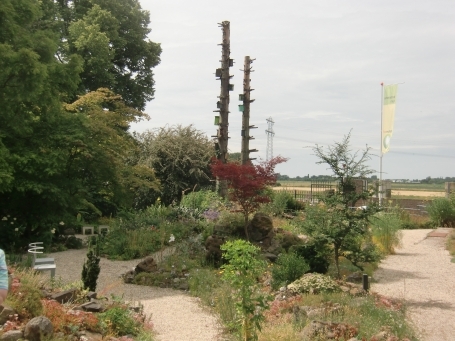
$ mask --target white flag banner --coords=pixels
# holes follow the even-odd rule
[[[390,144],[391,138],[393,134],[393,130],[395,111],[397,91],[398,85],[385,85],[383,93],[384,99],[383,97],[382,120],[382,137],[381,135],[382,155],[388,152],[390,148]]]

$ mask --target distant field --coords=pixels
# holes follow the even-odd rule
[[[408,183],[410,184],[404,183],[392,183],[392,192],[399,191],[415,191],[438,192],[444,192],[444,184],[424,184],[416,183],[418,184]],[[311,181],[290,181],[286,180],[284,181],[278,181],[281,185],[281,187],[303,188],[306,187],[310,189]]]
[[[311,185],[311,181],[279,181],[277,182],[281,184],[281,187],[290,187],[295,188],[293,187],[298,187],[304,189],[301,187],[306,187],[309,189]]]
[[[392,183],[392,190],[414,191],[419,191],[444,192],[444,184],[414,184],[396,183]]]
[[[430,199],[438,197],[445,197],[444,184],[416,184],[396,183],[392,183],[392,198],[401,199]],[[278,190],[299,191],[310,191],[311,181],[277,181],[282,185],[278,187],[274,187],[274,190]]]

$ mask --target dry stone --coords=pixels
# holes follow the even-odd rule
[[[220,262],[222,257],[222,252],[220,248],[221,245],[225,242],[225,238],[215,235],[211,235],[213,236],[209,236],[205,242],[206,254],[206,258],[212,260],[216,262]]]
[[[271,218],[266,214],[261,212],[257,212],[249,223],[247,227],[248,234],[251,242],[256,243],[262,242],[264,248],[265,248],[270,246],[273,239],[275,235],[275,232],[273,228],[273,223]]]
[[[16,341],[24,338],[23,333],[21,330],[11,330],[2,334],[0,338],[1,341]]]
[[[158,267],[156,262],[155,262],[154,258],[149,256],[150,257],[147,257],[138,264],[135,269],[135,273],[138,274],[142,272],[148,272],[148,273],[156,271]]]
[[[76,298],[77,294],[77,289],[73,288],[68,290],[53,294],[50,298],[62,304],[72,301]]]
[[[47,317],[43,316],[39,316],[31,319],[26,325],[24,331],[24,336],[27,340],[34,341],[40,341],[41,337],[48,338],[52,337],[53,333],[53,326],[51,322]]]
[[[7,306],[3,306],[3,308],[0,313],[0,324],[4,325],[3,324],[8,320],[10,315],[13,315],[15,312],[11,307]]]

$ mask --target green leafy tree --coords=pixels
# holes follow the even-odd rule
[[[135,5],[136,1],[97,1],[4,0],[0,4],[0,129],[0,213],[16,217],[22,232],[22,244],[35,240],[38,235],[46,241],[52,238],[51,230],[59,226],[57,222],[73,220],[79,210],[96,214],[113,213],[119,206],[130,207],[139,201],[137,193],[158,190],[158,183],[151,168],[133,161],[137,143],[128,132],[130,122],[146,117],[134,107],[141,107],[153,92],[150,66],[159,60],[159,51],[152,51],[153,42],[149,44],[143,32],[148,32],[148,14]],[[99,84],[88,81],[91,69],[95,78],[111,88],[127,89],[122,97],[109,90],[93,89]],[[143,95],[125,96],[130,90],[150,87]],[[113,42],[120,37],[126,42],[122,45]],[[115,63],[124,57],[126,67]],[[147,68],[141,77],[141,68]],[[155,62],[149,62],[153,54]],[[77,98],[77,93],[85,96]],[[128,23],[134,17],[136,21]]]
[[[147,101],[152,101],[155,89],[152,69],[160,63],[161,45],[151,41],[147,38],[150,32],[150,13],[142,9],[138,0],[61,0],[56,3],[56,10],[63,22],[59,30],[61,39],[60,58],[64,61],[70,54],[76,54],[84,59],[84,66],[81,76],[82,81],[79,88],[79,94],[83,94],[89,91],[94,91],[102,87],[121,95],[127,106],[143,110]],[[50,11],[48,15],[54,15]]]
[[[161,184],[161,199],[163,203],[168,205],[175,201],[180,201],[183,191],[192,190],[196,187],[201,188],[211,186],[210,161],[214,154],[214,149],[213,144],[206,136],[203,132],[198,130],[191,125],[185,127],[180,125],[176,126],[168,126],[156,129],[135,135],[140,145],[140,151],[137,156],[139,164],[147,166],[153,169]],[[157,198],[150,197],[151,203]]]
[[[272,298],[261,292],[257,279],[263,274],[266,268],[266,262],[258,258],[260,249],[245,240],[236,240],[234,241],[229,241],[222,245],[223,257],[228,263],[221,267],[223,270],[223,279],[227,281],[233,288],[233,295],[239,319],[242,326],[242,339],[246,341],[258,340],[257,330],[261,331],[261,324],[265,319],[263,313],[268,307],[268,302]]]
[[[141,112],[126,105],[121,97],[106,89],[101,89],[91,92],[71,104],[66,105],[66,110],[82,117],[84,124],[84,139],[74,140],[69,151],[66,172],[68,178],[72,180],[69,191],[76,196],[82,195],[81,205],[85,203],[89,207],[80,207],[80,209],[91,208],[105,215],[115,214],[119,207],[134,207],[138,200],[138,196],[141,191],[159,191],[159,184],[152,169],[146,166],[137,163],[134,156],[139,150],[139,144],[128,131],[130,124],[148,116]]]
[[[368,202],[368,207],[361,209],[354,209],[355,204],[360,200],[368,200],[373,194],[362,186],[356,186],[356,179],[361,179],[374,172],[365,164],[369,159],[369,147],[360,153],[358,152],[352,153],[350,149],[350,133],[342,141],[331,146],[326,150],[321,146],[317,145],[313,148],[314,153],[320,159],[319,164],[327,164],[332,171],[338,182],[338,188],[332,195],[328,195],[322,198],[320,203],[306,208],[304,227],[306,233],[319,240],[323,239],[332,246],[334,259],[338,277],[341,277],[339,262],[340,257],[344,257],[359,268],[363,270],[362,263],[377,261],[380,255],[371,241],[371,234],[368,227],[369,217],[377,212],[377,208],[372,202]]]

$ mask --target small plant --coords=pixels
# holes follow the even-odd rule
[[[116,336],[129,335],[136,335],[140,333],[141,327],[141,322],[136,318],[131,310],[124,306],[119,305],[110,308],[104,312],[97,315],[100,321],[100,326],[104,334],[112,335]]]
[[[299,256],[293,252],[287,253],[281,253],[278,257],[276,262],[272,269],[272,288],[276,289],[283,285],[285,285],[294,281],[299,278],[310,269],[309,265],[306,263],[305,259]]]
[[[96,291],[97,282],[100,271],[100,267],[99,265],[100,259],[98,251],[95,253],[92,247],[89,246],[89,250],[87,254],[87,259],[83,265],[82,276],[82,280],[84,287],[84,289],[88,289],[92,291]],[[99,249],[99,244],[97,244],[95,249]]]
[[[336,282],[329,277],[321,274],[313,273],[309,273],[304,275],[299,279],[290,284],[287,288],[292,292],[296,294],[299,293],[303,293],[316,294],[324,292],[336,292],[340,290],[340,289]]]
[[[236,240],[234,241],[229,241],[222,245],[223,257],[228,263],[221,267],[223,279],[231,285],[233,290],[232,294],[235,301],[236,308],[242,327],[242,339],[245,341],[257,340],[257,330],[261,331],[261,324],[264,320],[264,310],[268,308],[269,296],[265,295],[259,290],[259,286],[257,280],[264,272],[266,267],[266,263],[258,258],[259,248],[244,240]]]

